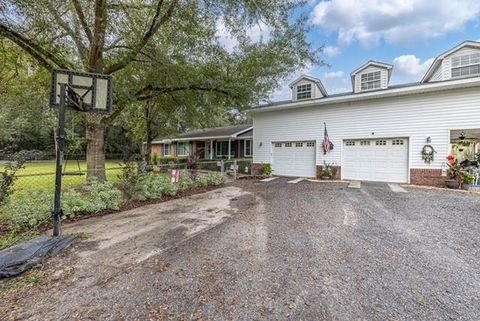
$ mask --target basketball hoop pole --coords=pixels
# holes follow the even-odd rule
[[[56,158],[55,194],[54,203],[53,218],[54,222],[53,227],[53,236],[59,236],[62,234],[61,225],[61,217],[63,216],[63,212],[61,208],[61,197],[62,175],[63,152],[64,148],[65,140],[65,120],[66,98],[66,90],[67,84],[60,84],[60,102],[59,106],[58,127],[57,139]]]

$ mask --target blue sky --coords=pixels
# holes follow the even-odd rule
[[[324,1],[312,0],[301,11],[308,16],[311,30],[308,37],[315,47],[326,46],[321,58],[331,66],[311,66],[292,75],[281,88],[272,94],[271,100],[289,99],[290,94],[287,83],[304,73],[320,78],[329,93],[351,91],[350,72],[371,59],[394,65],[391,84],[419,81],[435,57],[465,40],[480,40],[480,0],[338,0]]]

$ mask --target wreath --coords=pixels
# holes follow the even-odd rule
[[[430,164],[434,159],[434,155],[436,152],[432,145],[425,145],[422,149],[422,159],[423,159],[425,163],[429,163]]]

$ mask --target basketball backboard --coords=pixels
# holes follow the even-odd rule
[[[66,104],[71,107],[81,111],[90,112],[110,112],[112,104],[112,76],[94,73],[78,72],[60,69],[54,69],[52,72],[52,79],[50,99],[50,107],[58,107],[60,103],[60,84],[67,84],[66,91],[67,91]]]

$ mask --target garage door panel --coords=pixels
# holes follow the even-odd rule
[[[272,163],[272,167],[274,175],[285,176],[314,177],[316,176],[315,153],[315,142],[293,142],[283,142],[273,143]]]
[[[396,138],[394,139],[346,140],[343,144],[343,152],[342,178],[347,179],[395,182],[408,182],[408,140],[404,138]]]

